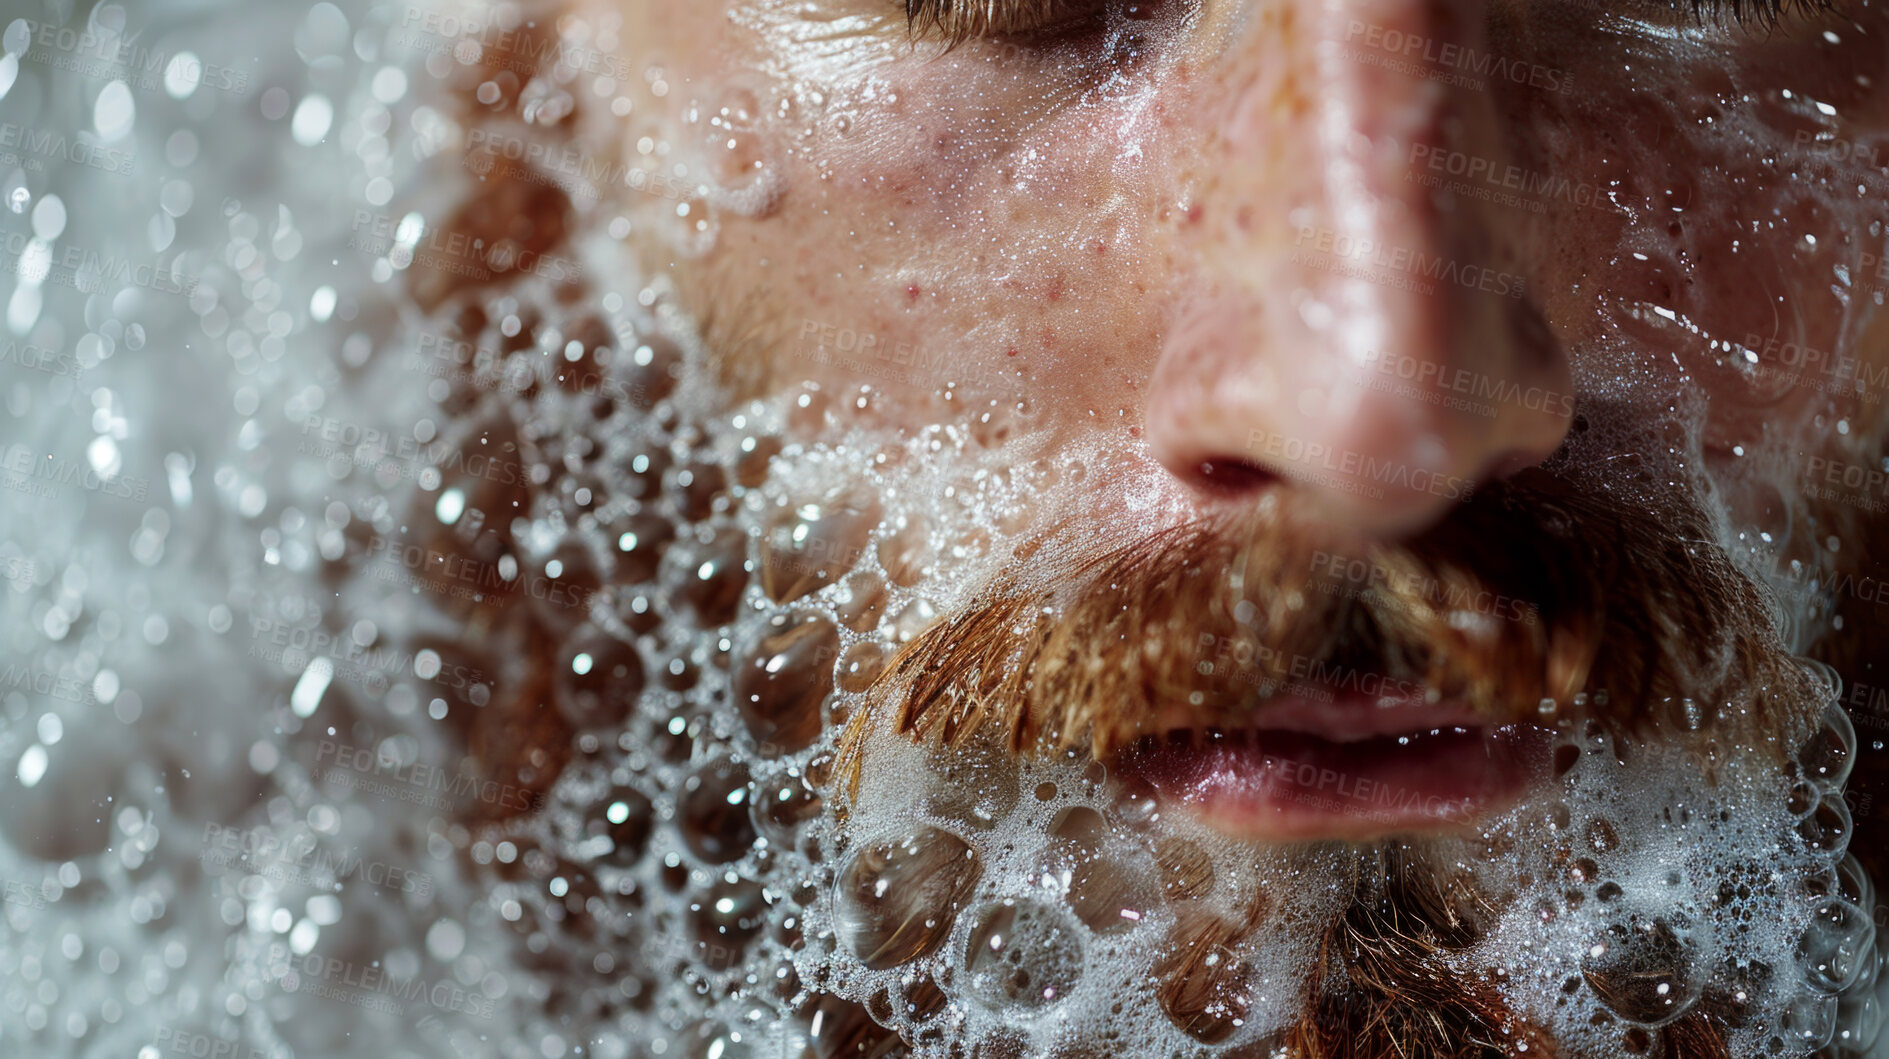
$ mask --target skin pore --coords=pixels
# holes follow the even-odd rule
[[[625,110],[580,109],[571,140],[644,176],[573,227],[610,225],[698,344],[724,435],[661,423],[667,453],[706,451],[781,410],[783,453],[726,501],[705,502],[664,563],[708,580],[731,523],[759,541],[753,569],[772,603],[821,608],[803,642],[874,650],[849,687],[799,728],[752,716],[771,686],[735,684],[761,771],[776,757],[831,826],[790,938],[802,1004],[892,1050],[945,1022],[991,1055],[1089,1044],[1042,1029],[1024,1045],[978,1009],[959,910],[1004,872],[1007,901],[1061,893],[1094,950],[1157,985],[1130,998],[1189,1040],[1254,1055],[1721,1055],[1764,1042],[1773,1014],[1740,1015],[1759,975],[1730,925],[1794,906],[1767,890],[1716,905],[1636,861],[1610,895],[1594,874],[1621,844],[1652,849],[1669,828],[1643,807],[1670,795],[1760,846],[1801,826],[1780,808],[1826,716],[1793,656],[1827,659],[1850,687],[1876,684],[1872,535],[1883,444],[1882,226],[1885,28],[1873,4],[1778,12],[1775,21],[1586,3],[1164,2],[1087,4],[1046,30],[944,42],[892,0],[671,4],[595,0],[560,25],[608,25],[632,63]],[[1329,806],[1269,819],[1282,789],[1305,805],[1360,786],[1296,780],[1225,792],[1254,759],[1200,743],[1209,728],[1290,723],[1292,747],[1330,737],[1298,659],[1377,679],[1361,705],[1494,733],[1530,725],[1560,740],[1504,769],[1438,788],[1445,766],[1386,766],[1350,744],[1309,752],[1423,804],[1376,815]],[[679,822],[736,757],[661,741],[709,716],[679,710],[651,745],[692,771],[670,803]],[[692,627],[628,624],[665,643],[726,629],[740,677],[753,615],[684,598]],[[843,538],[862,575],[776,561],[799,530]],[[1184,732],[1182,758],[1139,768],[1121,751]],[[1742,847],[1725,864],[1822,877],[1815,857],[1771,864]],[[783,634],[757,658],[828,658]],[[926,793],[933,782],[977,790],[968,807]],[[1047,837],[1041,862],[999,852]],[[1587,960],[1528,963],[1551,945]],[[1357,558],[1364,588],[1330,584]],[[778,864],[806,853],[776,834]],[[1878,826],[1857,813],[1857,853]],[[698,842],[702,864],[735,861]]]
[[[1784,648],[1854,659],[1870,607],[1849,593],[1822,602],[1792,584],[1867,580],[1870,497],[1803,487],[1804,478],[1878,467],[1884,421],[1880,195],[1889,177],[1860,146],[1885,126],[1883,25],[1873,5],[1743,12],[1570,4],[1156,3],[1080,5],[1043,34],[961,35],[870,0],[612,9],[625,40],[645,43],[665,94],[645,96],[607,149],[714,189],[685,216],[668,197],[631,198],[632,242],[649,268],[669,278],[734,396],[767,396],[812,383],[842,412],[819,425],[971,422],[1038,455],[1081,449],[1109,462],[1107,494],[1148,517],[1136,527],[1150,534],[1275,506],[1347,555],[1453,528],[1446,520],[1478,490],[1559,454],[1576,469],[1598,472],[1642,444],[1665,447],[1690,502],[1724,503],[1745,576],[1784,585]],[[1036,523],[1107,533],[1089,514],[1055,514],[1047,497]],[[1621,439],[1562,449],[1571,433]]]
[[[1652,27],[1579,6],[1313,5],[1139,5],[1144,18],[1058,42],[970,42],[949,53],[910,37],[897,4],[715,6],[651,19],[630,4],[622,36],[650,43],[676,88],[654,110],[717,109],[717,86],[742,70],[735,98],[757,110],[734,157],[759,161],[781,191],[764,218],[719,215],[715,251],[693,262],[657,246],[732,374],[759,391],[822,374],[801,331],[808,320],[875,336],[881,350],[917,350],[916,367],[870,379],[894,401],[921,400],[943,382],[959,381],[959,407],[1029,403],[1035,425],[1065,434],[1099,430],[1171,471],[1147,480],[1196,506],[1199,464],[1239,462],[1298,479],[1273,434],[1369,455],[1413,453],[1440,473],[1470,482],[1547,457],[1570,421],[1562,401],[1504,402],[1488,417],[1369,389],[1368,363],[1478,374],[1557,396],[1631,379],[1636,403],[1659,410],[1681,394],[1708,396],[1707,452],[1715,458],[1769,430],[1821,447],[1836,418],[1868,422],[1866,411],[1795,380],[1783,346],[1869,354],[1875,318],[1869,205],[1884,175],[1822,144],[1862,142],[1885,120],[1877,82],[1884,48],[1870,8],[1785,19],[1777,29],[1692,28],[1677,14],[1638,10]],[[1448,500],[1398,495],[1347,505],[1342,489],[1297,488],[1295,503],[1329,503],[1352,524],[1396,532],[1436,519]],[[1411,40],[1434,53],[1497,57],[1523,81],[1464,75],[1468,88],[1391,69]],[[1372,280],[1414,278],[1423,256],[1455,267],[1434,295]],[[688,165],[690,133],[656,115],[652,129]],[[1461,75],[1417,53],[1417,74]],[[1368,267],[1369,280],[1338,274],[1343,265]]]

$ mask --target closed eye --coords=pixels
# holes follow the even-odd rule
[[[1662,0],[1662,4],[1669,4],[1676,14],[1688,14],[1698,24],[1731,22],[1742,30],[1771,29],[1792,18],[1807,18],[1831,10],[1836,0]]]
[[[974,39],[1005,36],[1030,37],[1068,30],[1080,25],[1099,26],[1106,18],[1110,0],[903,0],[908,25],[914,39],[936,39],[952,46]],[[1151,3],[1145,2],[1134,6],[1151,7]]]
[[[1111,0],[901,0],[911,34],[915,40],[939,40],[950,46],[986,37],[1033,37],[1068,31],[1083,26],[1095,27],[1106,19]],[[1685,18],[1699,24],[1730,23],[1743,30],[1769,30],[1792,18],[1807,18],[1830,10],[1838,0],[1619,0],[1619,8],[1658,7],[1673,17]],[[1127,19],[1148,19],[1159,0],[1140,0],[1124,4]]]

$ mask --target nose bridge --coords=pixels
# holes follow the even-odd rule
[[[1197,247],[1201,279],[1169,335],[1149,391],[1149,436],[1158,457],[1183,476],[1214,462],[1257,465],[1366,526],[1394,533],[1429,521],[1498,467],[1541,460],[1559,443],[1566,425],[1567,402],[1504,400],[1520,392],[1566,391],[1566,367],[1511,261],[1502,233],[1522,215],[1478,196],[1463,174],[1502,172],[1507,154],[1500,117],[1472,71],[1484,48],[1480,0],[1285,0],[1282,16],[1253,19],[1227,36],[1216,83],[1224,98],[1199,199],[1204,216],[1226,215],[1229,223],[1202,225]]]
[[[1474,20],[1462,17],[1455,6],[1482,0],[1275,0],[1292,16],[1275,22],[1258,18],[1227,30],[1220,83],[1226,87],[1222,116],[1217,121],[1206,195],[1241,204],[1288,203],[1290,209],[1269,211],[1295,236],[1310,223],[1360,235],[1434,226],[1440,219],[1425,178],[1411,172],[1411,160],[1429,161],[1448,151],[1486,156],[1502,150],[1488,98],[1448,64],[1468,65],[1481,50]],[[1252,248],[1233,238],[1219,249],[1244,257]]]

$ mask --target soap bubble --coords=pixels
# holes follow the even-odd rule
[[[1654,1027],[1668,1024],[1687,1012],[1700,996],[1702,984],[1695,975],[1696,948],[1687,930],[1661,918],[1632,915],[1609,924],[1589,945],[1581,960],[1582,977],[1607,1009],[1626,1021]]]
[[[1027,1011],[1050,1006],[1063,999],[1082,979],[1085,945],[1078,929],[1065,912],[1038,901],[1007,899],[987,904],[975,912],[965,954],[965,991],[995,1008]]]
[[[908,963],[941,947],[963,902],[983,870],[973,848],[957,835],[927,826],[897,838],[873,843],[856,852],[841,870],[834,889],[836,924],[844,944],[868,968],[888,968]]]

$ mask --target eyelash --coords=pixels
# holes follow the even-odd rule
[[[903,0],[909,31],[913,39],[938,38],[951,48],[980,37],[1040,37],[1087,22],[1099,24],[1110,4],[1105,0]],[[1813,16],[1830,10],[1838,0],[1648,0],[1650,6],[1667,8],[1674,14],[1687,14],[1697,24],[1728,19],[1742,30],[1772,30],[1788,18]],[[1136,8],[1150,9],[1157,0],[1141,0],[1127,5],[1132,19]]]
[[[1690,16],[1701,25],[1709,20],[1720,20],[1727,17],[1741,29],[1772,29],[1790,17],[1809,17],[1826,12],[1834,6],[1834,0],[1689,0]],[[1676,9],[1681,0],[1669,0]]]
[[[952,48],[973,39],[988,37],[1029,37],[1044,36],[1085,23],[1099,25],[1109,6],[1106,0],[903,0],[909,29],[914,39],[936,37]],[[1142,0],[1130,7],[1152,7],[1152,0]]]

